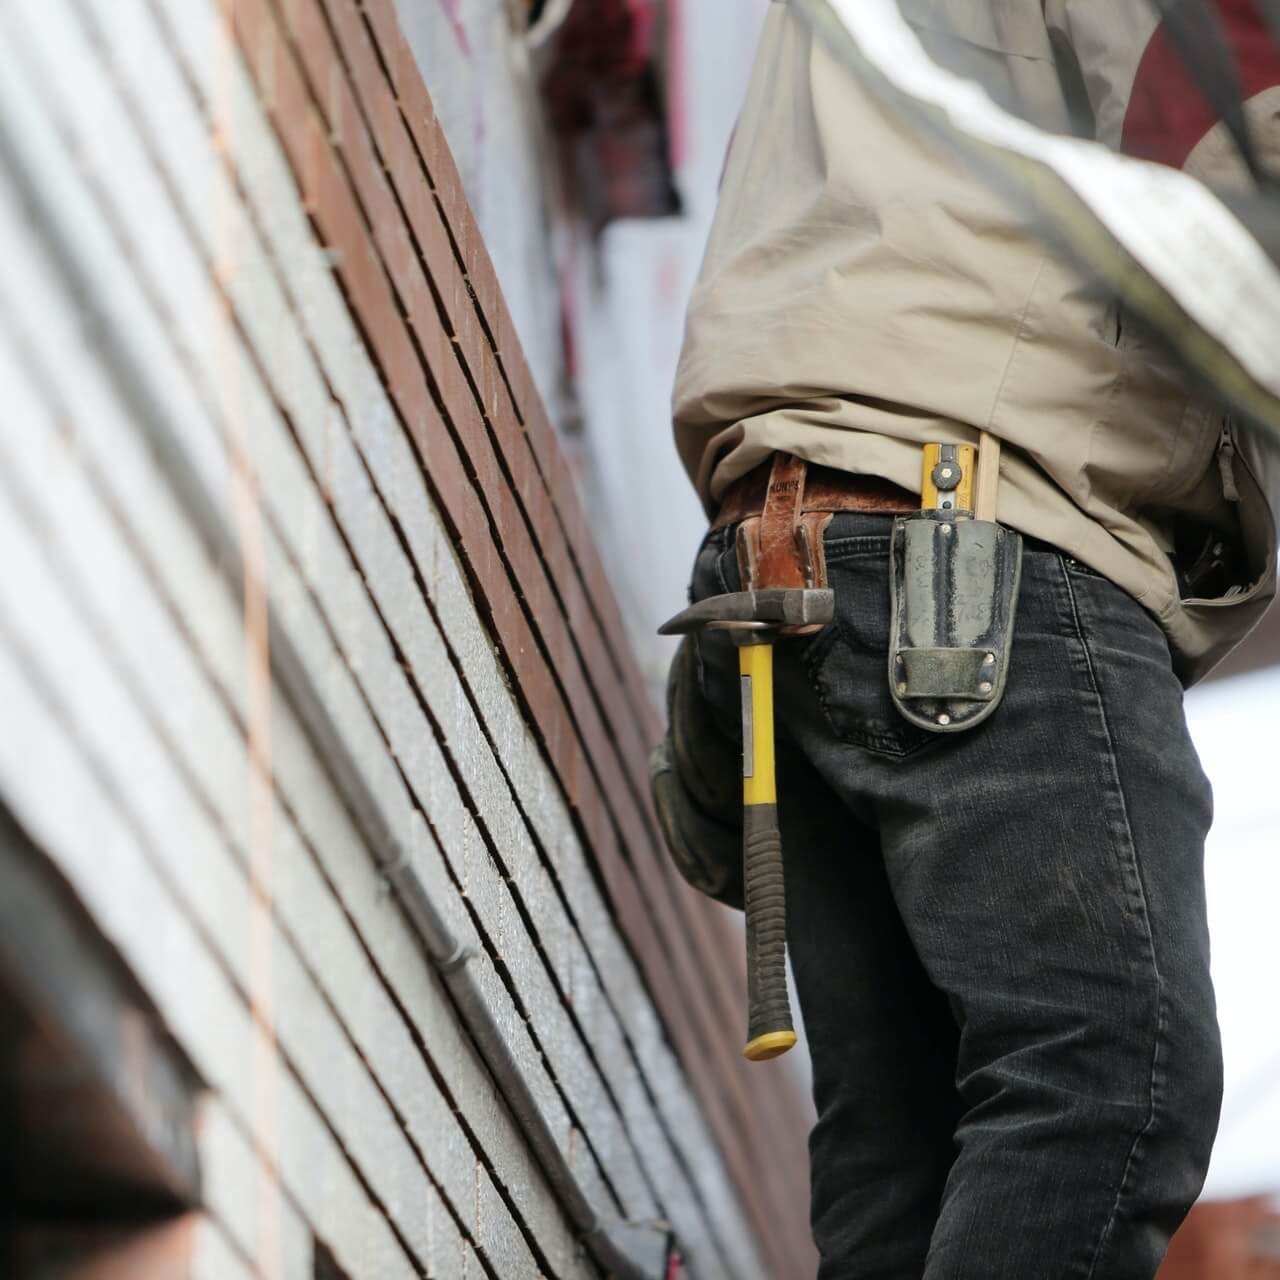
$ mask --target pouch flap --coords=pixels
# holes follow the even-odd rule
[[[899,652],[905,672],[905,680],[914,698],[968,698],[985,701],[991,697],[991,666],[983,650],[966,648],[903,648]]]

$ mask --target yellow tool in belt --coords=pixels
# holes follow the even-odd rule
[[[748,985],[748,1033],[743,1055],[754,1061],[767,1060],[787,1051],[796,1041],[786,982],[786,925],[784,874],[778,821],[774,743],[773,644],[778,636],[825,625],[834,617],[834,593],[826,588],[770,588],[716,596],[690,606],[659,629],[666,636],[706,630],[728,630],[739,647],[739,666],[742,695],[744,828],[743,843]]]
[[[979,446],[931,443],[924,446],[920,505],[923,510],[953,513],[989,521],[995,520],[996,491],[1000,456],[1000,441],[986,432],[981,432]]]
[[[974,462],[977,451],[975,446],[931,443],[923,447],[921,509],[971,514],[974,509]]]

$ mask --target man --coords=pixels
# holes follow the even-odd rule
[[[1131,323],[1045,242],[1025,214],[856,81],[786,2],[773,3],[729,159],[717,218],[692,304],[673,403],[679,453],[715,521],[696,559],[695,600],[745,587],[739,525],[761,513],[774,459],[806,460],[825,564],[837,605],[833,625],[777,646],[778,806],[784,848],[789,948],[814,1070],[812,1222],[824,1280],[876,1277],[1149,1280],[1202,1184],[1217,1123],[1222,1071],[1208,961],[1202,859],[1212,800],[1182,719],[1182,688],[1204,674],[1259,618],[1275,590],[1275,526],[1255,476],[1241,463],[1222,410],[1195,398]],[[1147,5],[1136,0],[902,0],[901,8],[934,60],[982,83],[996,101],[1047,130],[1076,133],[1219,180],[1237,178],[1241,165]],[[890,537],[895,518],[921,503],[923,445],[973,445],[984,430],[1002,443],[996,518],[1022,535],[1021,583],[1003,696],[988,719],[960,733],[920,724],[890,680]],[[1277,158],[1280,57],[1249,4],[1221,6],[1264,162]],[[698,636],[697,681],[728,741],[739,726],[737,662],[725,632]]]

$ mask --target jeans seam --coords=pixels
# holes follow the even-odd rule
[[[722,550],[716,557],[715,566],[716,575],[720,588],[722,594],[728,594],[730,590],[726,574],[724,570],[725,551]]]
[[[1081,647],[1090,686],[1098,711],[1107,745],[1112,784],[1119,804],[1125,842],[1140,906],[1150,966],[1156,982],[1155,1020],[1148,1085],[1148,1111],[1145,1121],[1133,1138],[1111,1209],[1095,1245],[1086,1280],[1092,1280],[1112,1232],[1123,1200],[1130,1186],[1131,1178],[1140,1162],[1143,1142],[1155,1124],[1158,1112],[1157,1102],[1159,1069],[1165,1025],[1164,982],[1160,972],[1150,920],[1150,916],[1119,770],[1115,742],[1098,678],[1095,662],[1081,617],[1075,588],[1067,565],[1062,563],[1062,572],[1074,630]]]

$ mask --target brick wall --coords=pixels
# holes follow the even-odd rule
[[[185,1244],[203,1276],[592,1276],[596,1270],[462,1022],[397,887],[411,886],[470,948],[483,999],[546,1128],[602,1217],[671,1220],[697,1277],[809,1274],[802,1106],[787,1075],[739,1060],[744,987],[735,922],[677,885],[662,859],[646,794],[644,755],[658,731],[600,560],[391,0],[12,0],[0,8],[0,537],[5,550],[0,605],[0,797],[128,966],[207,1088],[199,1137],[205,1211]]]

